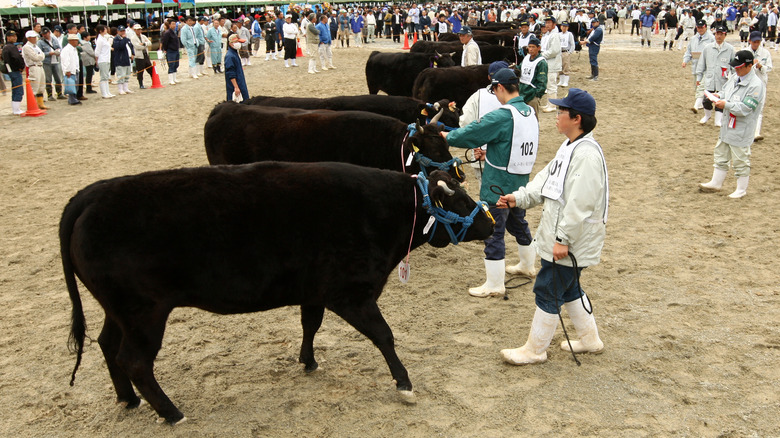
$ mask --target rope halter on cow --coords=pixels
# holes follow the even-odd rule
[[[440,202],[434,203],[430,198],[428,189],[429,181],[422,171],[417,176],[417,185],[423,197],[423,201],[422,205],[431,216],[435,220],[430,231],[426,228],[423,233],[430,232],[428,241],[431,241],[440,222],[443,225],[450,237],[451,243],[455,245],[463,241],[468,228],[473,224],[474,218],[480,211],[484,211],[487,216],[495,223],[489,211],[487,203],[480,201],[476,201],[476,206],[468,216],[461,216],[454,212],[445,210]],[[438,181],[438,186],[443,187],[448,196],[452,196],[455,192],[447,186],[446,182],[442,181]],[[461,224],[462,228],[456,235],[451,226],[455,224]]]
[[[452,127],[448,126],[441,122],[440,123],[435,115],[433,118],[429,117],[426,117],[426,124],[430,124],[433,123],[440,127],[447,132],[453,131],[458,129],[458,127]],[[440,113],[444,110],[439,102],[432,103],[426,103],[426,110],[423,110],[422,114],[426,116],[429,114],[427,110],[432,110]],[[448,110],[455,112],[457,111],[456,102],[450,102],[448,106]]]
[[[461,173],[459,168],[462,164],[462,160],[458,157],[454,157],[445,162],[436,162],[422,154],[419,149],[412,143],[412,155],[415,161],[419,163],[421,169],[421,173],[427,178],[428,174],[426,168],[429,167],[434,167],[439,170],[449,172],[450,168],[454,167],[456,174],[462,179]],[[404,143],[408,138],[411,142],[411,138],[417,133],[417,123],[412,123],[407,126],[407,133],[404,139]],[[440,117],[444,110],[442,108],[437,115],[431,120],[431,124],[437,124]],[[419,132],[423,133],[423,127],[420,127]],[[406,165],[410,164],[410,160]]]

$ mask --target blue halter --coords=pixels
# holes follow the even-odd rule
[[[477,201],[477,204],[471,213],[467,216],[460,216],[454,212],[448,211],[441,207],[435,206],[430,199],[428,191],[428,181],[424,172],[420,172],[417,176],[417,184],[423,196],[423,206],[426,210],[435,220],[432,229],[429,231],[430,235],[428,241],[431,241],[439,223],[443,224],[450,237],[451,243],[455,245],[462,242],[468,229],[473,223],[474,217],[481,211],[488,211],[488,207],[486,203],[482,201]],[[458,223],[462,225],[461,231],[455,234],[451,226]]]
[[[441,127],[443,130],[449,132],[449,131],[453,131],[458,129],[458,127],[452,127],[448,126],[441,122],[437,122],[437,126]],[[426,103],[426,108],[435,112],[436,111],[432,103]],[[426,124],[430,123],[432,119],[431,117],[427,117],[426,120]]]
[[[462,165],[462,161],[459,157],[454,157],[444,163],[436,162],[425,156],[420,151],[414,151],[414,160],[420,164],[422,174],[427,178],[428,174],[426,168],[429,167],[434,167],[440,170],[447,172],[454,166],[457,173],[457,167]],[[416,123],[408,124],[407,131],[408,129],[408,138],[410,138],[416,134]]]

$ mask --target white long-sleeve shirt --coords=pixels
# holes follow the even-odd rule
[[[110,36],[107,32],[103,35],[99,35],[96,39],[95,53],[98,59],[97,58],[98,63],[111,63],[111,49],[112,41]]]
[[[79,57],[78,50],[73,46],[68,44],[61,50],[61,66],[63,73],[77,74],[79,70]]]

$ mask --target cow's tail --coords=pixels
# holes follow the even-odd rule
[[[81,300],[76,280],[73,264],[71,258],[71,239],[75,223],[83,209],[74,202],[75,196],[66,207],[63,213],[60,224],[59,234],[61,246],[61,255],[63,266],[65,280],[72,305],[71,320],[71,332],[69,336],[68,345],[70,351],[75,351],[77,355],[76,363],[71,376],[70,386],[74,386],[75,375],[81,362],[86,331],[86,324]]]

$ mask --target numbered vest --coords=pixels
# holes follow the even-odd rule
[[[573,152],[576,147],[585,142],[595,145],[600,153],[604,167],[605,183],[605,209],[602,222],[606,223],[608,211],[609,189],[608,177],[606,165],[602,149],[589,133],[588,135],[571,143],[567,140],[563,142],[549,166],[549,174],[542,188],[541,194],[545,197],[565,204],[565,200],[562,197],[565,181]]]
[[[530,59],[530,55],[526,55],[522,62],[521,67],[521,75],[519,81],[524,84],[529,85],[535,88],[532,83],[532,81],[537,64],[544,58],[539,55],[533,60]]]
[[[507,109],[511,112],[513,121],[513,130],[512,143],[508,165],[504,167],[493,165],[486,157],[486,163],[497,169],[506,171],[511,174],[522,175],[526,175],[530,174],[536,159],[536,155],[538,148],[539,131],[538,122],[535,116],[533,109],[529,107],[528,113],[524,115],[513,106],[507,104],[500,107],[501,108]]]

